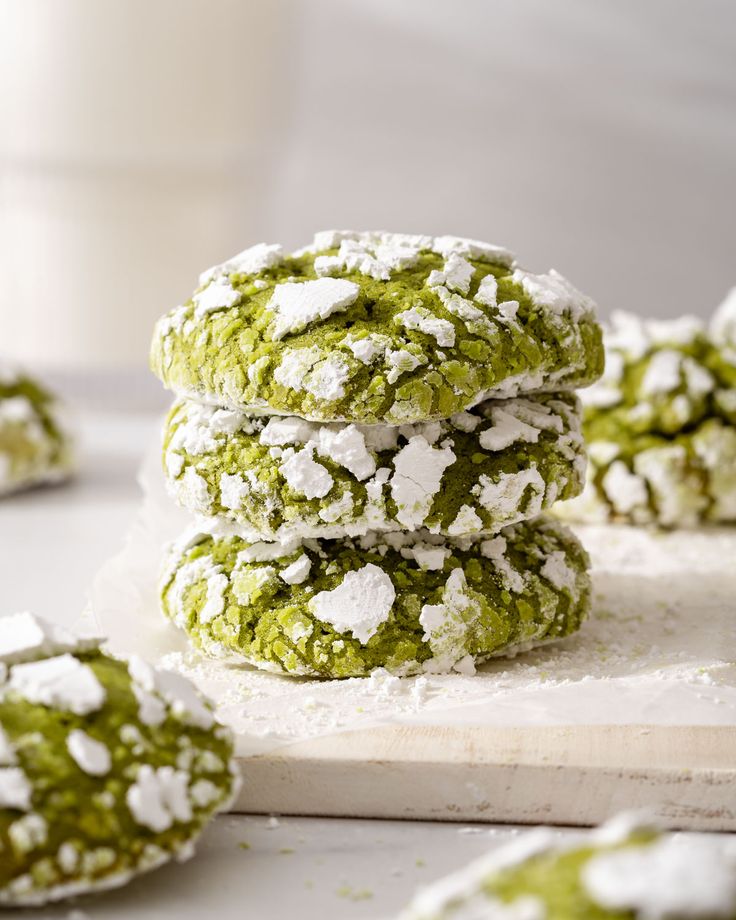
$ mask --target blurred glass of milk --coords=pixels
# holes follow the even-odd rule
[[[0,0],[0,352],[23,362],[55,367],[130,366],[145,363],[154,318],[183,300],[194,288],[199,271],[258,240],[277,163],[287,99],[283,91],[284,60],[291,22],[286,0]]]

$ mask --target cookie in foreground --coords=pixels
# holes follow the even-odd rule
[[[36,485],[59,482],[69,477],[73,469],[71,436],[65,429],[59,404],[51,394],[33,378],[0,362],[0,496]]]
[[[736,849],[728,838],[700,837],[693,834],[661,833],[636,816],[621,815],[595,830],[561,838],[551,829],[541,828],[524,833],[511,844],[501,847],[463,869],[420,891],[398,920],[687,920],[736,920]]]
[[[317,234],[312,245],[289,255],[278,245],[258,244],[205,273],[193,298],[160,319],[153,336],[151,359],[153,371],[178,395],[255,414],[289,414],[312,420],[396,425],[451,416],[486,399],[536,391],[557,391],[590,385],[604,368],[601,335],[593,303],[556,272],[536,275],[519,268],[509,251],[473,240],[378,232],[326,231]]]
[[[580,427],[580,404],[574,394],[556,394],[487,402],[447,420],[392,426],[361,426],[343,423],[315,424],[292,416],[248,417],[241,413],[184,400],[174,405],[164,431],[164,466],[169,490],[178,503],[195,513],[222,517],[241,525],[250,539],[283,541],[292,538],[359,536],[371,530],[424,529],[449,536],[495,532],[512,523],[538,515],[555,502],[579,495],[585,479],[586,458]]]
[[[587,554],[572,533],[556,521],[540,519],[510,526],[491,539],[445,538],[424,531],[384,533],[332,540],[294,540],[288,543],[251,543],[215,523],[211,534],[195,528],[170,548],[161,583],[162,611],[207,655],[251,664],[274,672],[330,678],[365,676],[381,666],[398,675],[451,672],[473,673],[477,664],[497,655],[508,655],[577,631],[591,607]]]
[[[34,905],[117,886],[172,859],[186,859],[192,854],[194,842],[210,818],[230,802],[238,786],[231,760],[233,747],[229,730],[216,722],[210,706],[186,679],[177,674],[152,668],[140,659],[118,660],[100,650],[97,640],[83,640],[26,612],[0,618],[0,906]]]

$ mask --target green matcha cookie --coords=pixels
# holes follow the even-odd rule
[[[717,309],[710,324],[709,331],[710,338],[717,349],[717,358],[714,364],[713,368],[722,386],[729,387],[736,391],[736,286],[730,290],[724,301]],[[731,410],[734,415],[733,420],[736,424],[736,392],[732,391],[730,399]]]
[[[727,311],[721,308],[721,340],[715,319],[710,330],[692,316],[670,321],[646,321],[628,314],[614,314],[611,330],[606,330],[606,370],[603,379],[584,394],[584,431],[591,459],[584,494],[559,508],[560,517],[604,522],[610,518],[669,526],[691,526],[703,521],[721,523],[736,522],[736,374],[731,381],[729,367],[736,373],[736,352],[729,352],[727,333]]]
[[[713,415],[720,415],[736,423],[736,392],[728,387],[728,354],[712,341],[704,324],[694,316],[662,321],[644,320],[632,314],[615,313],[605,332],[606,367],[602,379],[581,396],[585,409],[586,436],[591,440],[610,440],[609,433],[674,435]]]
[[[622,814],[593,832],[581,832],[562,838],[551,829],[539,828],[524,834],[512,843],[490,852],[486,857],[420,891],[398,920],[736,920],[736,853],[727,840],[684,834],[660,834],[632,816]]]
[[[487,244],[458,238],[329,231],[316,234],[313,245],[288,256],[278,245],[259,244],[205,273],[193,298],[164,317],[157,325],[152,346],[152,367],[165,384],[180,395],[253,414],[286,414],[317,421],[400,424],[449,417],[491,397],[508,397],[520,392],[555,391],[588,385],[600,375],[604,358],[593,303],[556,272],[536,276],[517,267],[511,253]]]
[[[354,539],[249,544],[237,536],[193,531],[171,548],[161,584],[163,611],[208,655],[248,662],[266,670],[333,678],[364,676],[380,666],[402,676],[423,671],[473,673],[476,664],[498,654],[509,654],[575,632],[588,612],[590,590],[586,553],[571,533],[558,523],[541,520],[511,526],[492,539],[444,538],[426,532],[370,534]]]
[[[589,444],[589,462],[587,482],[582,495],[555,508],[557,514],[565,519],[601,522],[614,519],[642,524],[653,523],[666,527],[693,526],[704,521],[715,523],[736,523],[736,427],[720,419],[709,418],[688,431],[669,438],[659,435],[623,436],[618,441],[594,440]]]
[[[171,671],[155,670],[141,660],[119,661],[100,651],[95,641],[84,641],[27,613],[0,618],[0,906],[32,905],[124,884],[134,875],[152,869],[174,858],[187,859],[204,824],[231,800],[237,785],[231,760],[233,748],[229,731],[216,723],[210,707],[187,680]]]
[[[449,420],[409,424],[399,427],[312,423],[292,416],[248,417],[241,413],[186,401],[175,404],[164,432],[165,467],[170,491],[178,502],[193,512],[224,517],[243,526],[242,535],[252,540],[282,540],[294,537],[332,537],[361,535],[371,530],[425,529],[451,536],[497,531],[504,526],[537,515],[559,499],[569,498],[580,493],[585,477],[585,459],[577,398],[569,394],[486,402]]]
[[[0,363],[0,496],[37,484],[58,482],[68,477],[72,468],[72,461],[70,439],[60,423],[58,406],[52,396],[33,379]]]

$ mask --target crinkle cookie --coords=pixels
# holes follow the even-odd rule
[[[722,386],[731,388],[730,405],[733,415],[732,419],[736,425],[736,287],[733,287],[715,313],[710,324],[709,330],[710,338],[717,350],[716,356],[712,360],[712,367]]]
[[[590,589],[586,554],[574,536],[559,523],[541,520],[511,526],[492,539],[444,538],[426,532],[371,534],[354,539],[248,544],[241,537],[193,532],[171,548],[161,584],[163,612],[208,655],[248,662],[266,670],[330,678],[362,676],[381,666],[400,676],[426,671],[474,673],[475,665],[494,655],[513,653],[576,631],[588,612]]]
[[[312,245],[289,256],[277,245],[258,244],[205,273],[193,298],[158,322],[152,346],[152,367],[166,385],[180,395],[254,414],[287,414],[317,421],[400,424],[450,416],[490,397],[506,397],[522,392],[555,391],[588,385],[601,374],[603,361],[601,335],[592,302],[555,271],[537,276],[517,267],[512,254],[495,246],[467,239],[384,233],[318,232]]]
[[[621,815],[596,830],[561,837],[551,829],[538,828],[497,849],[468,866],[418,892],[409,907],[400,914],[399,920],[566,920],[736,920],[736,851],[727,839],[683,834],[659,833],[632,815]]]
[[[645,320],[635,315],[619,312],[612,315],[610,327],[604,327],[606,366],[602,379],[581,396],[585,409],[585,420],[589,439],[598,440],[603,432],[620,430],[635,435],[649,433],[672,435],[702,420],[712,413],[715,393],[720,389],[719,382],[708,367],[716,365],[716,350],[709,340],[705,326],[698,318],[686,316],[673,320]]]
[[[231,800],[237,785],[231,760],[233,749],[230,732],[215,721],[210,707],[187,680],[175,673],[154,669],[138,658],[124,662],[101,652],[94,641],[84,641],[26,612],[0,619],[0,906],[31,905],[125,884],[133,875],[153,869],[173,858],[187,859],[206,821]]]
[[[58,405],[52,396],[33,379],[0,363],[0,496],[34,485],[61,481],[69,476],[73,466],[70,439],[59,418]]]
[[[583,495],[558,508],[563,518],[602,521],[612,518],[668,526],[689,526],[705,521],[725,523],[736,521],[736,389],[730,385],[729,367],[736,371],[736,352],[730,355],[728,343],[728,318],[736,309],[725,303],[709,328],[693,316],[667,321],[649,321],[627,314],[614,314],[611,329],[606,331],[606,370],[603,378],[581,396],[584,404],[584,430],[590,457],[587,483]]]
[[[709,418],[688,431],[669,438],[659,435],[619,435],[617,440],[593,440],[589,445],[589,461],[587,481],[583,493],[571,501],[558,505],[554,511],[563,519],[602,522],[613,519],[641,524],[654,523],[664,527],[693,526],[704,521],[715,523],[736,523],[736,427],[717,418]]]
[[[590,440],[604,440],[609,433],[622,431],[635,435],[647,433],[670,435],[676,434],[709,417],[718,416],[736,424],[736,348],[729,346],[727,336],[729,312],[736,314],[736,306],[729,308],[728,300],[720,309],[709,328],[696,317],[687,316],[672,320],[646,320],[634,315],[620,312],[613,314],[610,326],[604,328],[606,365],[603,377],[593,386],[581,394],[585,410],[586,437]]]
[[[498,531],[502,527],[537,515],[559,499],[571,498],[582,490],[586,463],[577,398],[570,394],[489,401],[446,420],[400,426],[361,426],[343,423],[319,424],[288,416],[248,417],[241,413],[187,401],[174,405],[164,433],[165,467],[170,492],[181,505],[197,513],[221,516],[242,525],[241,534],[248,539],[282,540],[294,537],[331,537],[361,535],[371,530],[425,529],[451,536]]]

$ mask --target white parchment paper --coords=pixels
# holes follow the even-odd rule
[[[211,661],[189,648],[184,635],[166,621],[158,610],[157,581],[162,544],[178,536],[191,519],[165,495],[157,444],[140,470],[144,501],[122,551],[103,566],[92,584],[90,613],[114,653],[137,654],[186,674],[217,702],[220,716],[236,730],[239,754],[264,752],[285,744],[336,732],[390,722],[425,724],[530,726],[560,724],[736,724],[736,528],[663,533],[621,526],[585,526],[576,529],[593,558],[594,614],[577,635],[513,659],[498,659],[481,667],[475,676],[454,675],[399,679],[378,672],[371,678],[334,681],[281,677],[244,666]]]

